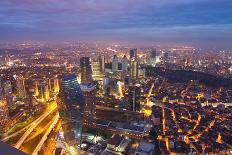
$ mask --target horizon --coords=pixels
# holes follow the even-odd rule
[[[232,2],[229,0],[217,0],[213,1],[207,0],[178,0],[174,2],[166,0],[160,2],[157,0],[149,0],[145,2],[141,0],[117,0],[112,3],[106,0],[101,0],[97,2],[94,0],[79,1],[71,0],[67,1],[43,0],[32,1],[28,0],[4,0],[0,2],[0,34],[1,32],[0,42],[21,42],[25,41],[60,42],[66,41],[95,42],[116,42],[128,44],[152,44],[156,43],[161,44],[186,45],[206,49],[217,49],[232,50],[232,42]]]

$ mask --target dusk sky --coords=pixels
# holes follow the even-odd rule
[[[206,47],[223,47],[228,49],[232,49],[232,0],[0,0],[0,42],[15,41],[76,41],[80,40],[87,41],[110,41],[150,43],[156,42],[165,43],[187,44]]]

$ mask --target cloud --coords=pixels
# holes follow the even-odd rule
[[[218,38],[226,40],[231,39],[229,34],[224,33],[225,30],[232,32],[232,0],[177,0],[173,1],[167,0],[115,0],[113,1],[105,0],[38,0],[34,1],[30,0],[0,0],[0,33],[12,38],[16,36],[20,39],[21,36],[31,39],[55,39],[58,37],[66,39],[73,39],[90,38],[103,39],[109,37],[121,38],[122,33],[125,40],[151,40],[155,38],[150,36],[156,35],[155,40],[175,40],[180,41],[193,40],[194,37],[202,40],[208,38],[200,34],[203,34],[212,38]],[[166,32],[173,35],[169,37]],[[4,40],[5,37],[1,37],[0,40]],[[40,33],[46,33],[43,35]],[[223,34],[221,29],[223,29]],[[110,36],[112,34],[115,36]]]

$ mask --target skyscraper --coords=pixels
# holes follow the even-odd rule
[[[103,72],[105,71],[105,56],[102,55],[98,57],[98,59],[100,66],[100,71]]]
[[[92,73],[91,62],[89,57],[81,57],[80,59],[81,75],[81,82],[83,83],[87,83],[92,82]]]
[[[46,81],[42,81],[39,85],[39,97],[43,103],[44,102],[45,102],[49,100],[50,96],[50,94],[47,82]]]
[[[137,53],[137,49],[131,49],[130,52],[130,77],[133,81],[134,80],[138,78],[138,66]]]
[[[129,86],[129,91],[128,95],[129,93],[128,106],[128,110],[135,111],[139,111],[140,109],[140,100],[141,90],[139,86],[135,85],[136,86]]]
[[[123,57],[121,62],[122,64],[122,71],[127,71],[128,69],[129,61],[126,56],[125,54],[124,57]]]
[[[152,49],[150,52],[149,58],[148,61],[148,65],[153,66],[157,65],[156,64],[156,57],[157,53],[156,55],[156,49]]]
[[[92,61],[92,66],[91,64],[92,68],[92,77],[94,81],[101,81],[103,78],[103,73],[101,72],[100,63],[99,61]]]
[[[8,80],[4,82],[3,85],[4,95],[6,99],[7,105],[10,106],[13,104],[13,96],[12,85],[10,80]]]
[[[25,98],[26,98],[25,81],[23,76],[19,76],[16,78],[17,92],[18,98],[24,99]]]
[[[130,59],[135,58],[133,59],[137,59],[137,49],[131,49],[130,52]]]
[[[93,122],[91,121],[95,118],[95,114],[96,98],[94,93],[96,90],[96,85],[91,83],[87,84],[82,84],[81,86],[81,90],[83,91],[85,103],[84,114],[84,122]]]
[[[54,89],[53,89],[55,93],[58,93],[60,89],[59,80],[60,79],[56,78],[54,80],[53,86],[54,84]]]
[[[112,61],[112,72],[114,72],[118,71],[118,59],[117,55],[114,55]]]
[[[82,125],[83,119],[84,105],[85,107],[83,93],[75,75],[68,75],[63,77],[61,84],[61,89],[58,96],[58,106],[59,112],[61,119],[62,128],[64,132],[64,137],[67,144],[71,147],[76,148],[81,145]]]

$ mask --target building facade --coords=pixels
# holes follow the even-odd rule
[[[85,106],[83,93],[75,75],[68,75],[63,77],[61,84],[61,89],[58,96],[58,104],[59,114],[61,118],[63,133],[64,131],[64,137],[67,144],[71,147],[78,148],[81,144],[82,127],[83,119],[84,108]]]

